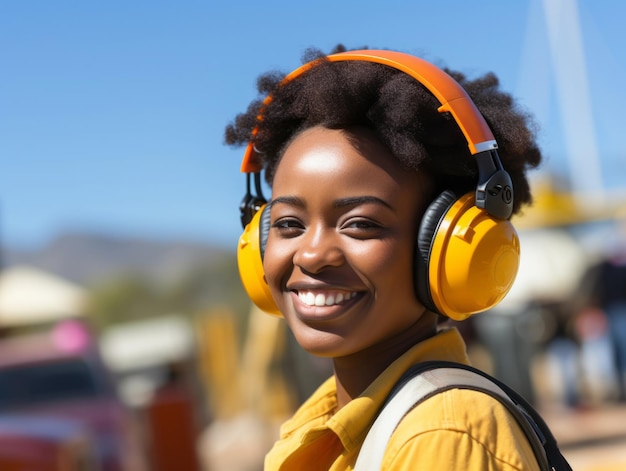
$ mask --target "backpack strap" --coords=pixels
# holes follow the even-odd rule
[[[369,431],[363,444],[355,465],[354,471],[376,471],[380,470],[387,444],[398,424],[406,414],[418,404],[440,392],[456,388],[472,389],[488,394],[501,402],[515,418],[525,433],[533,449],[541,470],[546,471],[562,470],[571,471],[571,468],[558,449],[556,442],[549,429],[537,412],[522,398],[509,387],[481,371],[466,365],[451,362],[436,361],[421,363],[408,370],[393,389],[382,409]]]

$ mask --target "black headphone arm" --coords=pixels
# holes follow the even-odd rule
[[[510,175],[504,170],[498,154],[495,148],[474,154],[478,165],[478,182],[476,188],[476,199],[475,204],[478,208],[485,209],[491,216],[501,219],[507,219],[512,215],[513,199],[513,187]]]
[[[256,195],[252,194],[251,189],[251,174],[246,172],[246,192],[239,205],[240,215],[242,225],[244,229],[250,222],[254,216],[267,201],[263,195],[260,177],[261,173],[257,172],[252,175],[254,175],[255,190]]]

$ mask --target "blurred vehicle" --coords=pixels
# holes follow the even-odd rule
[[[138,471],[145,470],[142,434],[133,411],[125,405],[118,395],[113,381],[102,361],[97,347],[88,330],[79,321],[65,321],[44,332],[16,335],[0,340],[0,414],[43,419],[60,419],[74,422],[82,426],[93,435],[97,460],[102,471]]]
[[[82,426],[76,422],[57,419],[45,419],[20,416],[0,416],[0,470],[8,471],[99,471],[100,467],[96,459],[94,445],[90,433]]]

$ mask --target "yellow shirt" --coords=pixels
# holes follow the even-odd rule
[[[436,395],[425,401],[406,415],[390,439],[383,461],[382,470],[447,470],[486,471],[539,470],[538,465],[525,435],[514,419],[497,400],[485,394],[469,390],[453,389]],[[443,360],[469,364],[463,340],[456,329],[448,329],[416,345],[395,361],[359,396],[335,413],[336,404],[336,388],[334,376],[327,380],[318,389],[280,429],[280,438],[265,458],[265,471],[352,470],[365,437],[383,403],[393,386],[410,366],[422,361]]]

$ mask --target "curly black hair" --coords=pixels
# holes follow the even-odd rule
[[[377,137],[407,169],[425,169],[434,178],[436,191],[450,189],[460,194],[475,187],[478,176],[476,162],[471,156],[466,140],[452,116],[438,111],[439,102],[423,85],[407,74],[389,66],[363,61],[345,61],[335,62],[324,60],[325,54],[317,49],[308,49],[303,56],[303,63],[315,61],[315,65],[296,79],[281,83],[285,75],[274,71],[261,75],[256,83],[260,96],[250,104],[246,112],[238,115],[225,129],[225,143],[236,146],[252,142],[262,158],[267,182],[271,186],[276,166],[287,145],[300,131],[315,126],[322,126],[331,129],[345,129],[360,125],[371,130]],[[498,143],[498,152],[503,165],[511,177],[515,194],[513,212],[518,213],[522,205],[532,202],[526,171],[539,165],[541,153],[535,141],[536,127],[531,116],[520,109],[511,95],[499,90],[499,79],[491,72],[472,81],[459,72],[444,68],[466,91],[484,117]],[[338,44],[331,53],[342,52],[347,48]],[[272,100],[264,105],[263,101],[269,93]]]

